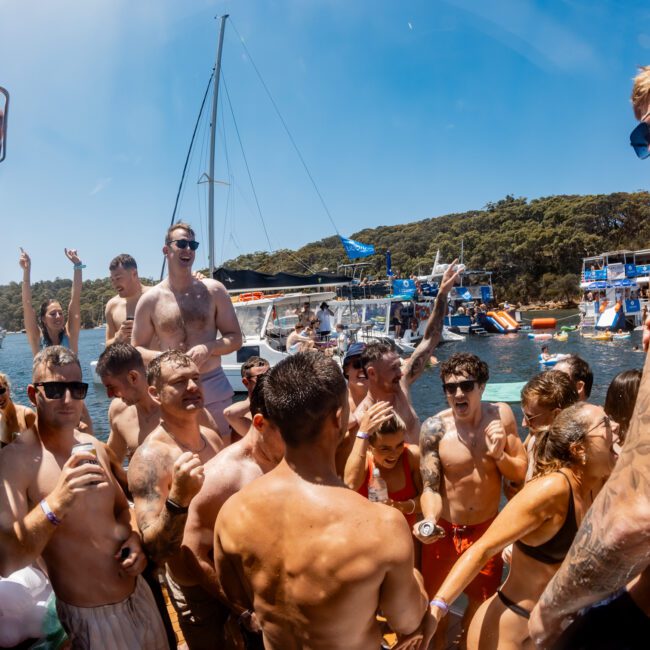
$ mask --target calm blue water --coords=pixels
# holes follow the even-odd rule
[[[465,341],[445,344],[435,352],[441,361],[457,351],[469,351],[478,355],[489,364],[491,380],[498,382],[526,381],[539,371],[537,360],[541,344],[528,339],[525,333],[511,335],[492,335],[488,337],[467,337]],[[633,332],[631,340],[617,342],[600,342],[584,339],[571,332],[567,343],[553,341],[547,342],[551,352],[576,353],[589,362],[593,369],[595,377],[591,401],[602,405],[610,381],[620,370],[643,367],[644,355],[633,350],[633,346],[641,344],[641,332]],[[80,337],[80,354],[84,378],[90,385],[86,403],[93,420],[98,437],[105,439],[108,434],[107,412],[109,401],[102,388],[93,383],[89,362],[97,358],[103,348],[105,335],[103,329],[82,331]],[[0,370],[8,374],[12,382],[12,394],[16,402],[28,405],[26,387],[30,380],[32,358],[26,336],[22,334],[11,334],[6,337],[0,353]],[[413,404],[422,420],[447,406],[440,385],[438,370],[434,367],[427,370],[412,388]],[[520,422],[521,414],[519,407],[514,407]],[[566,314],[553,313],[559,317]],[[547,314],[535,313],[540,317]]]

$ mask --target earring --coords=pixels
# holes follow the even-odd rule
[[[581,457],[581,464],[584,465],[586,464],[586,456],[584,453]]]

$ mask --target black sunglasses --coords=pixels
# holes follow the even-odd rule
[[[66,389],[70,391],[71,397],[76,400],[81,400],[85,398],[88,390],[88,383],[77,381],[68,382],[56,381],[52,381],[48,382],[37,382],[33,384],[36,387],[43,387],[45,395],[48,399],[64,399]]]
[[[446,394],[453,395],[456,393],[459,387],[463,393],[467,393],[473,391],[477,382],[476,380],[464,380],[459,382],[449,382],[441,384]]]
[[[642,122],[630,133],[630,144],[633,148],[637,156],[641,159],[647,159],[650,155],[650,127],[647,122]]]
[[[174,243],[178,249],[185,250],[189,245],[190,250],[195,251],[199,248],[199,242],[195,240],[180,239],[178,240],[171,240],[167,243],[171,244]]]

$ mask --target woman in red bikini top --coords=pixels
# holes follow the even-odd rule
[[[421,511],[420,504],[420,495],[422,491],[422,482],[419,465],[419,447],[405,444],[404,439],[406,426],[388,402],[377,402],[364,413],[354,445],[346,463],[344,478],[347,486],[368,498],[368,488],[374,467],[378,468],[381,476],[387,485],[388,497],[387,505],[394,507],[403,513],[410,527],[414,525]]]

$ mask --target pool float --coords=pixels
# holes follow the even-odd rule
[[[549,359],[543,359],[541,353],[538,358],[540,365],[545,366],[553,366],[560,361],[570,356],[569,354],[557,354],[551,355]]]
[[[564,342],[568,341],[568,334],[565,332],[562,333],[554,334],[553,339],[557,341]]]
[[[557,318],[538,318],[532,319],[531,323],[532,329],[554,329],[557,325]]]
[[[601,341],[608,341],[612,339],[613,338],[613,334],[611,332],[607,331],[591,336],[592,340]]]
[[[630,333],[615,333],[612,338],[615,340],[624,340],[632,338]]]
[[[530,333],[527,335],[529,339],[538,341],[542,341],[551,340],[553,337],[553,335],[549,333],[545,333],[539,334]]]
[[[578,329],[578,325],[564,325],[559,329],[564,332],[570,332],[575,331]]]

